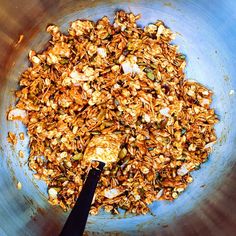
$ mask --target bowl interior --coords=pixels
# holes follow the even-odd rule
[[[10,106],[15,104],[14,93],[18,86],[18,80],[20,73],[28,67],[27,56],[30,49],[41,51],[45,46],[50,36],[44,30],[49,23],[56,23],[65,32],[70,22],[79,18],[97,20],[106,14],[112,21],[115,11],[121,9],[143,15],[138,24],[142,26],[160,19],[178,35],[172,43],[180,45],[180,51],[187,55],[186,78],[196,80],[214,91],[213,105],[221,121],[216,125],[218,140],[208,161],[202,165],[201,169],[193,173],[194,181],[178,199],[172,202],[160,201],[155,202],[150,206],[151,210],[150,214],[138,216],[121,214],[117,216],[110,215],[102,211],[99,215],[89,217],[86,229],[88,233],[117,233],[134,235],[158,232],[162,235],[196,235],[204,233],[216,234],[218,232],[232,233],[236,225],[232,220],[236,213],[227,213],[226,208],[233,207],[233,202],[236,198],[236,194],[233,188],[233,168],[235,168],[235,156],[234,152],[236,132],[234,118],[236,114],[234,107],[236,103],[234,92],[236,88],[236,72],[235,68],[236,56],[236,50],[235,46],[236,34],[235,22],[236,18],[236,1],[222,1],[143,1],[59,1],[55,2],[34,0],[0,2],[3,7],[4,11],[0,13],[0,22],[8,20],[8,27],[1,27],[2,41],[6,48],[0,47],[3,52],[2,62],[1,95],[1,140],[0,185],[2,190],[0,194],[0,215],[4,216],[1,221],[0,228],[0,235],[58,235],[68,213],[64,213],[59,207],[54,207],[47,203],[47,191],[44,182],[35,180],[27,165],[27,157],[29,153],[27,137],[24,141],[19,141],[15,148],[9,145],[6,138],[9,131],[16,133],[26,132],[25,127],[19,122],[12,122],[6,121],[6,112]],[[24,34],[24,39],[19,45],[15,45],[20,34]],[[24,150],[25,158],[18,158],[18,150]],[[22,189],[18,190],[16,186],[19,181],[22,185]],[[19,13],[19,9],[23,10]]]

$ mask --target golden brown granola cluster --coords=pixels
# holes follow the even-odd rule
[[[108,18],[104,17],[97,22],[85,20],[78,20],[71,23],[68,36],[62,33],[56,25],[51,25],[46,29],[52,36],[50,44],[41,54],[30,50],[29,59],[32,64],[21,76],[20,83],[21,89],[15,93],[18,99],[16,109],[10,110],[9,119],[22,119],[27,126],[30,139],[30,146],[29,167],[36,172],[35,177],[43,180],[48,184],[49,200],[52,204],[59,204],[65,211],[74,205],[90,167],[83,159],[84,152],[92,137],[102,134],[118,134],[122,136],[122,141],[118,162],[107,165],[99,183],[91,210],[91,214],[97,214],[100,208],[104,207],[107,212],[118,213],[120,207],[132,213],[144,214],[149,211],[148,205],[158,199],[173,200],[183,191],[192,180],[189,172],[199,167],[202,162],[206,161],[212,145],[216,140],[214,125],[217,121],[214,110],[210,108],[212,92],[196,82],[185,80],[184,69],[186,65],[185,57],[178,50],[178,46],[170,44],[174,34],[160,21],[142,28],[137,27],[136,21],[140,16],[120,11],[116,13],[114,23],[110,23]]]

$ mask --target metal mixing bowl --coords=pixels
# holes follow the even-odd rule
[[[6,112],[10,106],[15,104],[14,91],[18,86],[18,78],[21,72],[28,66],[27,57],[29,49],[42,50],[50,36],[45,33],[45,27],[50,23],[59,24],[64,31],[68,26],[69,22],[78,18],[83,18],[96,20],[105,15],[113,18],[115,10],[122,9],[136,13],[141,13],[142,17],[139,23],[143,25],[161,18],[173,31],[177,32],[176,44],[180,45],[180,50],[187,55],[187,77],[199,81],[214,91],[214,100],[213,105],[221,121],[216,127],[218,141],[212,154],[200,170],[194,172],[194,181],[178,199],[172,202],[160,201],[151,204],[151,214],[138,216],[121,214],[116,217],[102,212],[97,216],[90,217],[87,226],[87,232],[94,235],[99,234],[144,235],[205,235],[209,236],[234,235],[236,228],[236,192],[235,183],[236,171],[234,150],[236,146],[236,121],[236,96],[233,92],[236,88],[236,26],[236,0],[211,0],[188,1],[184,0],[172,1],[168,0],[138,1],[97,1],[89,0],[85,1],[59,0],[0,0],[0,74],[0,97],[1,120],[0,131],[1,138],[0,179],[0,236],[29,235],[58,235],[67,215],[58,207],[54,207],[47,203],[46,186],[42,181],[35,181],[26,163],[28,152],[27,141],[18,141],[18,145],[13,148],[6,141],[8,130],[17,133],[26,131],[23,125],[19,122],[12,122],[6,121]],[[20,149],[25,152],[25,158],[21,159],[17,156]],[[25,37],[20,44],[16,45],[17,40],[22,33]],[[19,181],[22,185],[22,189],[18,190],[16,186]]]

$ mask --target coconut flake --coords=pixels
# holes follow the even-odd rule
[[[150,123],[151,119],[149,115],[145,113],[143,117],[145,121],[145,122]]]
[[[204,148],[212,148],[215,143],[215,141],[209,143],[207,143]]]
[[[70,77],[73,79],[79,80],[80,78],[80,74],[75,70],[74,70],[70,73]]]
[[[115,197],[116,197],[122,193],[119,189],[114,188],[112,189],[105,189],[104,192],[104,196],[107,198],[111,199]]]
[[[118,28],[119,26],[116,22],[113,24],[114,28]]]
[[[157,36],[161,35],[164,31],[165,29],[166,28],[162,25],[161,24],[158,28],[157,32]]]
[[[53,199],[56,199],[57,197],[57,192],[54,188],[50,188],[48,191],[49,196]]]
[[[206,90],[202,92],[202,94],[207,96],[208,94],[209,96],[209,92]]]
[[[210,104],[210,100],[208,99],[206,99],[204,98],[201,103],[201,105],[209,105]]]
[[[135,194],[134,197],[136,201],[140,200],[141,198],[139,194]]]
[[[121,26],[121,31],[124,31],[126,28],[126,26],[124,25]]]
[[[25,110],[17,108],[16,108],[12,110],[8,113],[8,120],[18,120],[16,119],[20,120],[24,120],[27,116],[27,112]]]
[[[129,57],[130,62],[133,64],[137,62],[137,57],[132,55],[132,56]]]
[[[163,194],[164,190],[162,189],[157,193],[156,198],[157,199],[159,199]]]
[[[132,73],[132,67],[130,63],[131,62],[124,62],[120,65],[122,65],[122,68],[125,74],[128,73]]]
[[[160,110],[160,114],[161,114],[167,117],[170,117],[169,111],[171,110],[167,107],[165,108],[164,108]]]
[[[113,88],[115,89],[119,89],[121,86],[120,85],[116,83],[117,84],[114,84]]]
[[[141,70],[140,69],[138,65],[137,64],[133,64],[133,69],[132,67],[133,73],[138,73],[136,74],[140,73]]]
[[[130,73],[134,74],[136,73],[140,73],[141,70],[140,69],[137,64],[133,64],[128,61],[124,61],[121,65],[123,70],[125,74]]]
[[[188,166],[189,165],[185,163],[177,170],[177,174],[181,176],[183,176],[189,172]]]
[[[88,81],[91,79],[84,74],[83,73],[79,73],[75,70],[74,70],[70,73],[70,77],[72,78],[72,83],[75,85],[79,85],[78,83],[81,81]]]
[[[97,48],[97,53],[103,58],[105,58],[107,56],[106,49],[102,48]]]

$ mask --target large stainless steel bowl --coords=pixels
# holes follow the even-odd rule
[[[44,183],[33,179],[32,174],[26,163],[28,151],[27,140],[21,142],[13,149],[6,140],[8,130],[17,133],[26,131],[21,122],[12,122],[6,121],[6,112],[9,106],[15,104],[14,91],[18,85],[18,76],[27,66],[27,54],[30,49],[41,50],[44,46],[49,37],[45,32],[46,25],[50,23],[57,23],[64,31],[68,26],[68,22],[80,18],[86,18],[95,20],[105,15],[112,17],[116,10],[121,9],[142,14],[141,25],[161,19],[174,31],[178,32],[177,38],[174,42],[180,45],[180,50],[187,55],[187,77],[199,81],[213,90],[215,95],[213,104],[220,119],[220,123],[216,126],[218,141],[214,148],[214,151],[202,168],[194,173],[194,181],[180,197],[173,202],[156,202],[151,205],[152,214],[142,216],[126,215],[112,216],[103,212],[97,216],[88,218],[87,232],[97,234],[116,233],[134,235],[205,235],[210,236],[235,235],[236,225],[236,188],[235,184],[236,170],[235,164],[236,132],[236,98],[234,92],[236,85],[236,1],[232,0],[209,0],[190,1],[184,0],[172,1],[168,0],[138,1],[110,1],[34,0],[0,0],[0,74],[0,97],[1,120],[0,129],[1,140],[0,177],[0,235],[31,235],[57,235],[61,228],[67,214],[57,207],[49,205],[46,199],[46,187]],[[26,154],[24,160],[18,157],[18,150],[23,150]],[[23,41],[15,46],[20,34],[24,35]],[[22,189],[18,190],[16,186],[19,181],[22,185]]]

